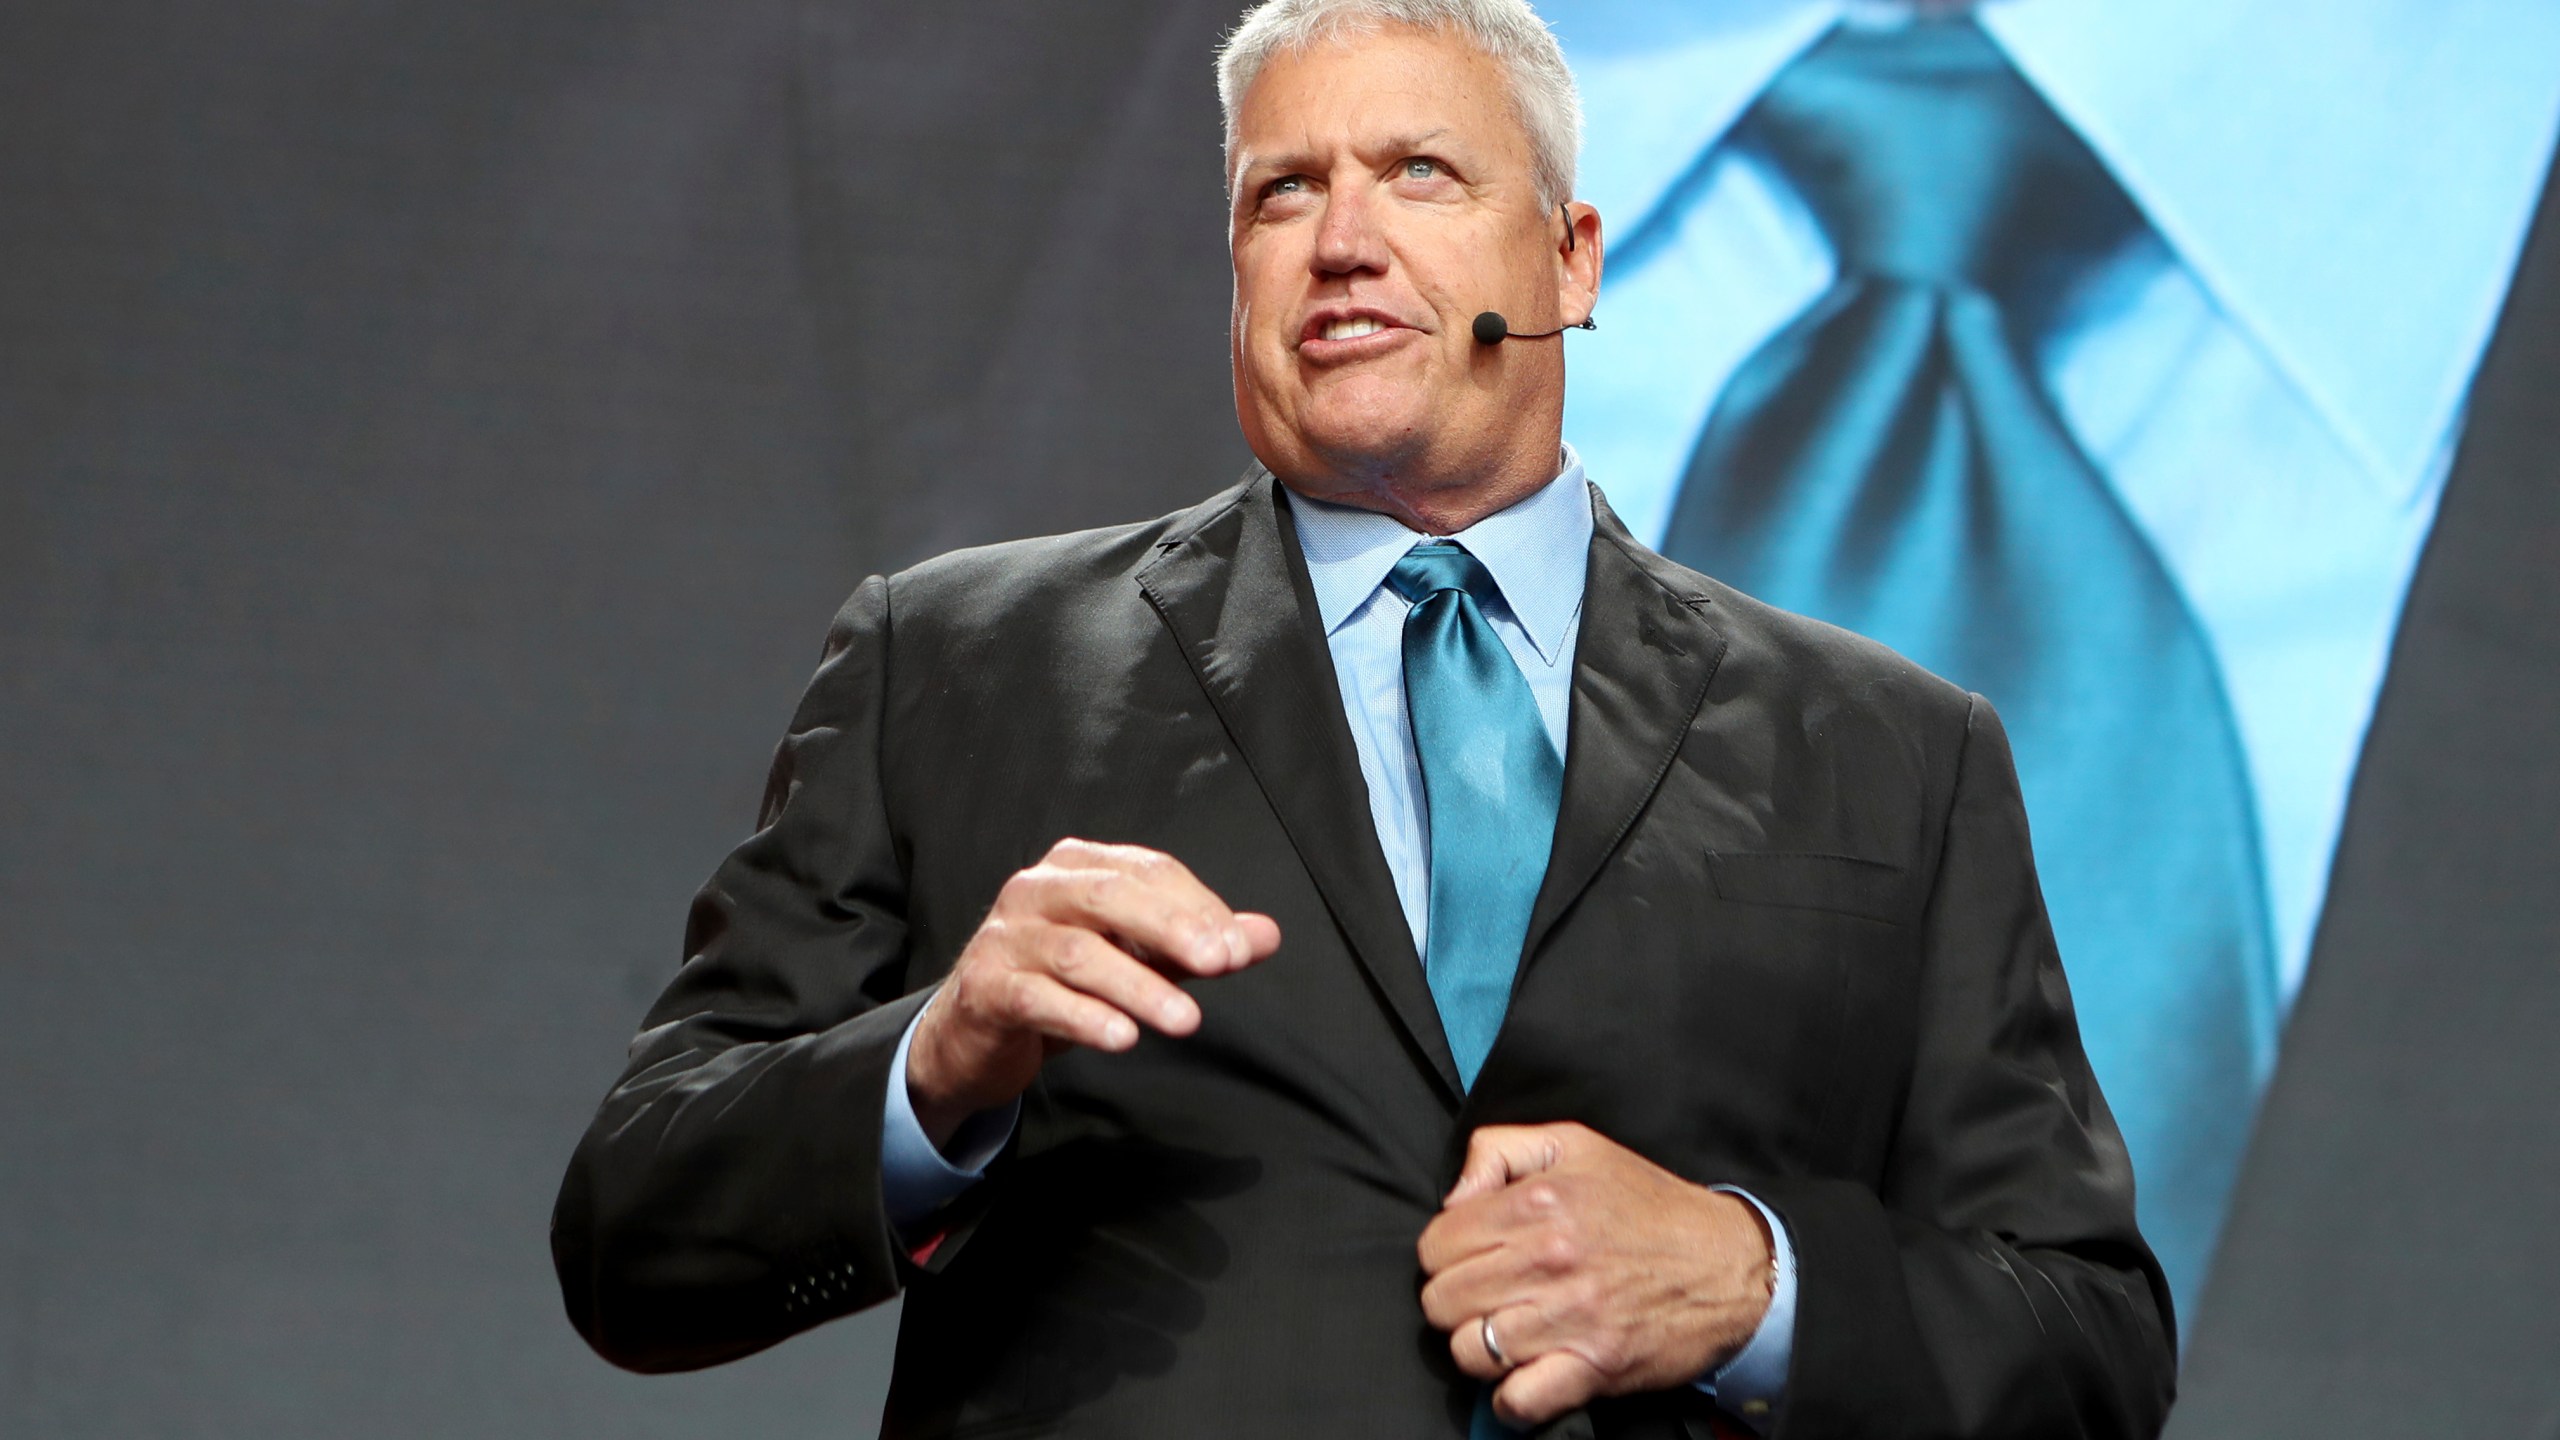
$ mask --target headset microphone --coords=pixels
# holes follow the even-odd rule
[[[1490,346],[1498,344],[1507,339],[1542,339],[1559,335],[1570,329],[1596,330],[1596,320],[1589,318],[1574,324],[1543,332],[1512,332],[1505,317],[1495,311],[1485,311],[1476,316],[1472,324],[1473,337],[1481,345]]]

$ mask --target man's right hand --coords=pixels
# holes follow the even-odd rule
[[[1178,1038],[1198,1029],[1199,1005],[1168,977],[1217,976],[1240,970],[1274,953],[1281,939],[1269,916],[1232,910],[1173,857],[1140,847],[1101,844],[1070,838],[1058,842],[1037,864],[1012,876],[921,1017],[909,1046],[906,1082],[917,1119],[936,1146],[945,1145],[968,1116],[1005,1104],[1027,1089],[1045,1058],[1077,1044],[1119,1053],[1136,1045],[1141,1024]]]

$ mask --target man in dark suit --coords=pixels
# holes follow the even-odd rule
[[[2006,743],[1988,707],[1875,646],[1764,606],[1643,550],[1596,501],[1561,442],[1563,361],[1555,338],[1479,344],[1469,324],[1487,303],[1538,333],[1587,317],[1601,277],[1600,220],[1571,194],[1571,78],[1524,4],[1398,5],[1435,23],[1382,22],[1368,5],[1279,0],[1253,14],[1227,47],[1237,412],[1263,469],[1196,508],[1149,524],[955,554],[855,592],[778,757],[763,822],[696,901],[688,954],[569,1170],[553,1240],[572,1319],[606,1357],[642,1370],[715,1364],[906,1290],[888,1429],[899,1434],[1487,1434],[1502,1424],[1570,1433],[1696,1435],[1723,1417],[1784,1434],[2151,1434],[2166,1411],[2172,1364],[2165,1283],[2133,1225],[2131,1172],[2081,1053],[2040,900]]]

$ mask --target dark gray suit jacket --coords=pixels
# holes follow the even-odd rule
[[[761,829],[720,868],[694,906],[688,954],[569,1169],[552,1236],[571,1317],[604,1356],[635,1369],[684,1369],[738,1356],[907,1289],[886,1428],[894,1435],[1462,1435],[1473,1392],[1418,1309],[1415,1245],[1477,1124],[1579,1119],[1694,1181],[1742,1183],[1784,1216],[1801,1265],[1785,1435],[2150,1435],[2173,1383],[2166,1291],[2134,1224],[2127,1161],[2083,1058],[2040,899],[2006,742],[1988,707],[1865,640],[1758,604],[1641,548],[1601,506],[1577,657],[1562,810],[1506,1024],[1471,1094],[1461,1092],[1373,827],[1283,492],[1260,473],[1198,507],[1153,523],[957,553],[857,590],[776,760]],[[1273,914],[1286,940],[1265,966],[1196,987],[1206,1020],[1193,1038],[1057,1058],[1027,1098],[1016,1140],[922,1267],[902,1255],[881,1208],[880,1123],[893,1046],[1007,878],[1064,834],[1144,844],[1176,854],[1231,903]],[[1594,1407],[1556,1434],[1702,1434],[1707,1402],[1687,1391]]]

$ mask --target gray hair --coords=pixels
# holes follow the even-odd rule
[[[1239,105],[1253,81],[1272,58],[1346,35],[1371,33],[1386,23],[1455,32],[1501,64],[1508,75],[1513,106],[1531,141],[1535,183],[1543,206],[1560,205],[1572,197],[1583,122],[1577,88],[1557,40],[1527,0],[1265,0],[1247,12],[1217,50],[1216,64],[1231,181]]]

